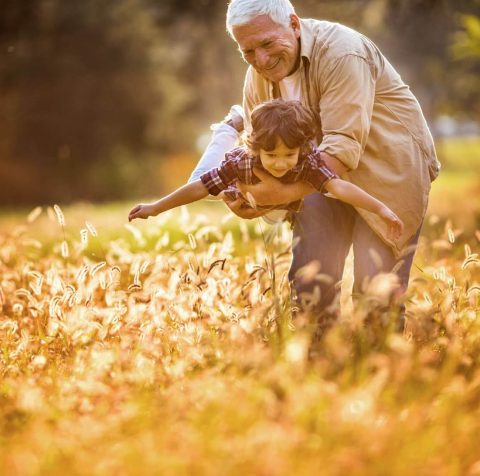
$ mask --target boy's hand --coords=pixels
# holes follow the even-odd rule
[[[145,219],[151,216],[155,215],[153,208],[151,204],[140,204],[136,206],[129,212],[128,220],[129,218],[129,222],[136,218],[140,218]]]
[[[391,210],[385,206],[380,210],[379,215],[384,221],[388,227],[388,237],[391,239],[398,239],[402,234],[404,230],[404,225],[401,219]]]

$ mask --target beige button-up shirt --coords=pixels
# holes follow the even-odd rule
[[[388,239],[386,226],[378,216],[362,209],[357,210],[376,233],[391,246],[396,256],[400,256],[403,249],[421,225],[427,206],[430,183],[439,173],[440,165],[437,159],[432,137],[418,102],[408,87],[372,41],[352,29],[336,23],[306,19],[301,19],[300,52],[303,64],[302,87],[302,103],[316,113],[322,134],[318,139],[320,149],[335,157],[350,169],[341,177],[357,185],[386,204],[405,222],[405,232],[396,243]],[[257,104],[279,96],[278,85],[262,77],[250,66],[244,84],[244,103],[248,130],[250,113]]]

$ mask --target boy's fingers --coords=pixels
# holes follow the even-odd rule
[[[395,239],[399,238],[400,234],[400,230],[397,222],[393,222],[392,224],[391,222],[388,228],[388,234],[389,238],[394,239]]]
[[[394,229],[396,237],[399,238],[403,232],[403,223],[399,220],[395,222],[395,227]]]

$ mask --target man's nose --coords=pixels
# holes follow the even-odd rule
[[[257,48],[255,51],[255,59],[256,65],[260,67],[264,67],[267,66],[269,59],[269,55],[265,50],[261,48]]]

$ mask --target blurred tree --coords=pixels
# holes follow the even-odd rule
[[[454,66],[462,72],[455,77],[454,85],[455,97],[459,98],[470,110],[476,114],[477,119],[480,119],[480,17],[472,15],[464,15],[459,18],[460,25],[464,27],[452,36],[453,41],[450,49],[450,53],[454,61]]]
[[[440,113],[451,113],[468,110],[471,106],[456,85],[465,73],[465,67],[452,61],[449,51],[452,36],[458,28],[458,19],[460,15],[478,13],[480,4],[478,0],[386,0],[386,7],[384,21],[385,28],[383,38],[386,49],[391,55],[394,63],[399,65],[404,78],[412,87],[419,98],[426,113],[430,118]]]
[[[298,1],[292,0],[297,12],[301,18],[313,18],[323,20],[340,22],[350,27],[361,30],[364,26],[364,18],[374,0],[324,0],[320,2],[317,0],[306,0]]]
[[[242,101],[242,88],[246,65],[242,60],[233,41],[226,32],[225,17],[228,0],[187,0],[180,2],[173,0],[163,0],[157,8],[157,24],[167,37],[171,52],[182,58],[178,79],[192,87],[192,94],[185,112],[185,120],[193,122],[197,129],[220,119],[227,113],[230,105]]]
[[[165,180],[158,165],[169,157],[186,165],[192,157],[198,135],[223,116],[231,104],[239,102],[246,66],[225,29],[225,14],[228,0],[81,0],[0,0],[0,181],[0,203],[16,204],[62,200],[120,198],[136,194],[159,193]],[[478,116],[478,60],[475,53],[478,43],[478,0],[293,0],[300,16],[342,22],[372,37],[412,87],[430,117],[440,112],[467,111]]]
[[[13,203],[38,197],[48,200],[79,198],[104,198],[114,195],[120,198],[140,174],[135,166],[133,157],[144,152],[145,146],[168,147],[175,141],[180,144],[180,137],[157,125],[174,123],[190,93],[177,80],[179,65],[172,56],[161,32],[141,0],[122,0],[114,2],[87,0],[80,2],[56,0],[1,0],[0,49],[1,53],[0,88],[2,103],[7,105],[7,112],[0,117],[0,127],[9,134],[2,144],[2,173],[0,179],[0,201]],[[98,171],[104,180],[91,180]]]
[[[464,28],[462,31],[457,32],[454,36],[454,42],[451,49],[452,54],[458,59],[470,59],[477,60],[480,56],[480,18],[472,15],[466,15],[461,18],[461,22]]]

